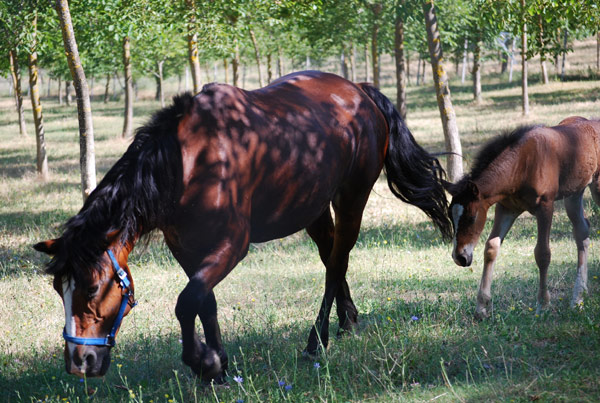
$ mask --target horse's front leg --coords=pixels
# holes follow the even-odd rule
[[[551,201],[543,202],[537,210],[535,215],[537,220],[538,238],[534,252],[537,265],[539,269],[539,285],[536,314],[540,314],[542,310],[548,306],[550,299],[549,292],[547,286],[547,273],[551,258],[551,252],[549,244],[550,232],[554,207],[552,197]]]
[[[182,359],[185,364],[191,367],[193,371],[205,381],[215,380],[220,381],[227,367],[227,356],[223,348],[217,316],[217,305],[212,288],[221,281],[245,255],[248,249],[248,233],[244,231],[239,231],[232,236],[217,242],[211,252],[202,257],[195,257],[193,253],[176,251],[174,253],[186,271],[190,279],[183,291],[179,295],[176,307],[176,315],[181,327],[183,348]],[[200,317],[203,326],[206,344],[200,341],[195,329],[195,323],[196,316]],[[200,261],[199,265],[192,269],[194,261]]]
[[[573,225],[573,232],[576,243],[578,254],[577,277],[574,285],[571,303],[571,308],[579,305],[583,300],[583,294],[587,292],[587,281],[588,273],[587,260],[589,245],[590,223],[585,217],[583,207],[583,192],[565,199],[565,208],[569,218]]]
[[[482,276],[478,290],[475,317],[480,320],[489,317],[491,305],[491,288],[493,269],[501,247],[502,242],[516,219],[522,213],[509,210],[498,202],[495,208],[495,215],[493,227],[487,240],[485,245],[484,256],[484,266]]]

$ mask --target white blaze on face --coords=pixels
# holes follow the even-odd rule
[[[451,212],[454,225],[453,247],[454,250],[456,250],[457,242],[456,235],[457,237],[458,228],[458,224],[461,217],[464,211],[464,207],[463,206],[459,204],[454,204],[452,208]]]
[[[63,299],[65,311],[65,328],[66,334],[72,336],[76,336],[75,321],[72,311],[72,298],[73,292],[75,288],[75,282],[73,278],[69,279],[65,276],[62,283]],[[75,347],[75,343],[67,342],[68,349],[71,357],[73,357]]]

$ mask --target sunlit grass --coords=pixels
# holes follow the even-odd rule
[[[576,252],[564,208],[558,202],[551,242],[553,258],[549,273],[552,304],[539,318],[534,314],[538,276],[534,258],[535,220],[526,214],[518,220],[505,242],[494,274],[492,317],[481,323],[473,319],[475,297],[482,264],[482,241],[476,250],[472,270],[454,266],[449,248],[420,211],[393,198],[383,178],[376,184],[365,213],[361,234],[350,258],[349,285],[360,314],[359,333],[339,339],[332,337],[328,352],[314,362],[300,356],[324,291],[324,271],[315,246],[303,232],[281,240],[252,246],[247,258],[216,288],[220,322],[230,361],[229,384],[205,388],[181,362],[180,328],[173,312],[177,296],[186,283],[185,275],[156,234],[147,249],[136,249],[130,260],[139,305],[124,321],[112,355],[113,363],[105,378],[80,381],[64,372],[61,332],[65,320],[62,304],[42,270],[46,258],[33,252],[31,243],[60,235],[60,225],[81,207],[76,108],[58,105],[55,99],[44,101],[50,172],[49,183],[41,183],[34,174],[35,139],[28,109],[29,139],[19,138],[11,99],[4,93],[0,99],[0,369],[0,400],[5,401],[219,401],[429,401],[522,401],[539,400],[596,401],[600,395],[598,358],[600,351],[598,238],[600,210],[586,197],[586,208],[594,230],[590,252],[589,296],[580,311],[568,307],[575,272]],[[484,104],[472,105],[469,84],[453,80],[452,87],[467,167],[479,144],[503,130],[531,122],[554,124],[568,115],[598,116],[600,81],[553,82],[547,86],[531,83],[531,116],[521,117],[518,82],[506,86],[506,78],[493,74],[484,78]],[[122,123],[121,102],[100,103],[93,104],[99,179],[124,151],[128,143],[119,138]],[[408,124],[420,143],[432,151],[443,151],[442,129],[430,81],[426,86],[410,87]],[[144,98],[136,104],[136,123],[142,123],[159,104]],[[335,336],[338,321],[333,312],[331,332]],[[384,91],[394,100],[391,83]]]

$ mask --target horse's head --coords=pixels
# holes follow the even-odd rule
[[[65,324],[63,335],[65,342],[64,358],[67,372],[74,375],[91,377],[105,375],[110,364],[110,348],[115,345],[115,337],[122,319],[134,305],[132,276],[127,265],[127,258],[130,248],[120,246],[115,242],[104,251],[97,262],[90,263],[88,267],[83,267],[79,264],[75,265],[67,247],[63,243],[63,239],[45,241],[34,245],[35,249],[54,257],[47,271],[54,275],[53,286],[63,300],[65,312]]]
[[[452,256],[456,264],[464,267],[471,265],[472,261],[474,248],[483,230],[486,220],[487,208],[483,202],[477,185],[469,179],[465,179],[447,188],[453,197],[449,208],[454,228]]]

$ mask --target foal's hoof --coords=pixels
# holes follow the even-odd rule
[[[489,313],[487,308],[479,307],[478,306],[474,314],[475,319],[479,321],[482,321],[490,317],[490,313]]]
[[[209,350],[203,358],[198,360],[188,360],[184,358],[183,360],[186,365],[190,366],[194,373],[199,377],[200,377],[203,383],[209,383],[213,381],[217,383],[223,383],[223,367],[219,355],[213,350]]]

